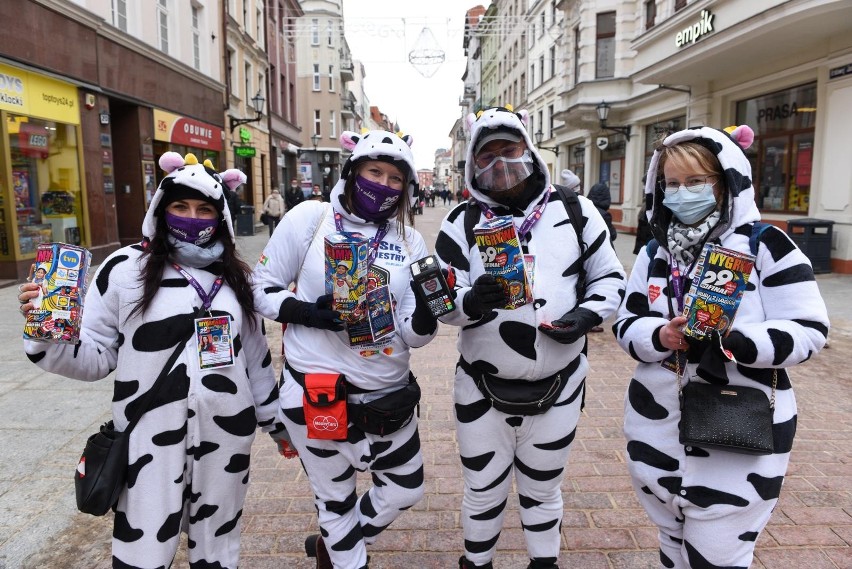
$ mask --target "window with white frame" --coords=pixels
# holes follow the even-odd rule
[[[256,40],[259,45],[264,46],[264,35],[262,27],[263,23],[263,10],[261,5],[258,5],[256,10],[255,29]]]
[[[333,38],[334,22],[330,18],[327,22],[326,32],[327,34],[327,47],[333,47],[334,43]]]
[[[334,110],[329,111],[330,115],[329,120],[329,136],[333,138],[337,136],[336,133],[337,130],[336,125],[336,115]]]
[[[157,15],[158,27],[159,45],[162,52],[169,54],[169,17],[168,4],[167,0],[158,0],[157,5]]]
[[[330,92],[334,92],[335,87],[334,86],[334,67],[333,65],[329,65],[328,73],[329,89]]]
[[[614,76],[615,56],[616,12],[605,12],[597,14],[596,21],[596,78],[610,78]]]
[[[319,19],[311,19],[311,46],[318,46],[320,42],[319,39]]]
[[[554,77],[556,74],[556,46],[551,46],[549,51],[550,63],[550,77]]]
[[[580,36],[580,30],[579,26],[576,26],[573,31],[574,42],[573,65],[573,84],[576,85],[579,83],[580,47],[581,49]]]
[[[229,92],[233,94],[233,92],[237,84],[237,71],[234,65],[235,52],[228,47],[226,55],[226,75],[228,83]]]
[[[321,111],[315,108],[314,113],[314,134],[321,137]]]
[[[191,5],[191,31],[193,66],[196,70],[201,70],[200,45],[200,36],[201,34],[199,26],[200,22],[199,14],[200,10],[199,6]]]
[[[529,75],[530,84],[529,85],[529,90],[531,91],[535,89],[535,65],[533,62],[530,66]]]
[[[545,80],[545,58],[543,54],[539,56],[539,68],[540,76],[539,74],[540,83],[543,83]]]
[[[244,102],[248,110],[250,103],[250,99],[252,95],[251,83],[252,71],[252,66],[248,63],[244,63]]]
[[[320,91],[320,71],[319,64],[314,63],[313,66],[313,91]]]
[[[555,124],[555,118],[554,120],[555,113],[555,109],[553,104],[549,104],[548,107],[549,134],[549,138],[553,138],[553,132]]]
[[[128,32],[127,9],[127,4],[126,0],[112,0],[112,24],[116,27],[125,32]]]

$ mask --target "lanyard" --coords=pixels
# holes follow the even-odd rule
[[[519,227],[516,226],[519,238],[523,241],[526,241],[526,236],[530,231],[535,223],[541,218],[549,200],[550,190],[544,193],[544,195],[532,212],[526,217]],[[477,203],[487,219],[491,219],[496,215],[488,206],[482,202],[477,200]]]
[[[685,277],[682,277],[677,263],[673,255],[669,254],[669,261],[671,276],[671,283],[673,292],[678,304],[679,313],[682,313],[684,308],[684,291]]]
[[[219,276],[216,278],[209,293],[205,292],[200,283],[182,267],[176,263],[172,263],[172,265],[194,288],[202,301],[202,309],[208,311],[212,304],[213,299],[221,288],[223,281],[223,277]]]
[[[377,230],[375,236],[369,239],[369,247],[367,258],[367,267],[370,267],[376,258],[379,245],[387,234],[389,229],[389,224],[386,220]],[[343,226],[343,216],[335,210],[334,213],[334,218],[336,230],[340,232],[344,231]]]

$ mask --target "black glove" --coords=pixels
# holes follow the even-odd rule
[[[602,318],[594,312],[585,308],[578,307],[573,310],[568,312],[558,319],[553,321],[550,326],[544,325],[539,325],[538,329],[551,338],[562,344],[569,344],[574,342],[586,335],[588,331],[602,322]]]
[[[437,319],[432,313],[426,301],[422,300],[420,292],[417,289],[418,285],[411,279],[410,284],[416,300],[416,306],[412,316],[412,328],[415,333],[422,336],[426,336],[431,334],[437,329]]]
[[[495,309],[506,305],[507,299],[502,285],[497,281],[493,275],[486,273],[478,277],[474,282],[472,287],[464,297],[463,302],[463,310],[469,317],[474,318],[479,317]]]
[[[747,363],[753,362],[756,356],[756,350],[753,343],[744,336],[741,332],[735,331],[731,331],[727,336],[722,339],[722,347],[732,353],[735,358],[739,361],[743,361]]]
[[[345,329],[339,312],[331,309],[332,295],[328,294],[319,297],[315,303],[289,298],[282,303],[277,320],[282,323],[293,323],[310,327],[334,331],[340,331]]]
[[[710,383],[725,384],[729,382],[727,373],[726,364],[732,361],[723,350],[723,342],[717,330],[711,330],[702,342],[704,349],[698,361],[696,372],[701,378]]]

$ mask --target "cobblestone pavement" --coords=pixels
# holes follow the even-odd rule
[[[71,476],[86,437],[108,418],[111,380],[85,384],[41,373],[23,356],[19,341],[21,320],[15,313],[14,286],[0,291],[0,333],[9,340],[0,346],[0,434],[5,460],[0,463],[0,568],[109,568],[112,515],[98,518],[76,513]],[[852,290],[852,276],[820,275],[818,280],[833,317],[831,348],[791,371],[799,404],[799,425],[789,471],[776,512],[758,542],[754,568],[852,568],[852,380],[846,374],[852,365],[852,311],[844,300]],[[563,487],[565,506],[561,568],[658,568],[656,534],[634,496],[626,469],[621,429],[624,391],[634,365],[607,332],[590,335],[588,393]],[[420,422],[427,492],[420,504],[401,515],[370,550],[372,569],[416,566],[422,569],[455,568],[463,544],[459,517],[462,483],[456,448],[451,398],[456,329],[442,326],[434,342],[413,353],[412,366],[423,388]],[[317,531],[312,495],[298,461],[279,458],[270,439],[258,436],[254,446],[251,483],[243,518],[242,567],[311,569],[315,566],[303,554],[304,537]],[[494,564],[497,569],[524,568],[528,562],[514,496],[510,503]],[[431,245],[446,208],[438,206],[417,217],[417,225]],[[255,236],[237,238],[244,256],[254,262],[267,239],[264,227]],[[628,269],[632,259],[632,235],[621,234],[615,244]],[[267,322],[274,354],[280,354],[280,334],[276,325]],[[185,554],[180,553],[173,567],[187,568]]]

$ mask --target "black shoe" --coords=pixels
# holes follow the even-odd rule
[[[549,560],[553,558],[551,558],[546,560],[535,559],[531,560],[526,569],[559,569],[558,565],[553,561]]]
[[[305,539],[305,550],[308,557],[316,558],[316,569],[333,569],[333,565],[331,561],[326,547],[323,540],[322,536],[318,534],[314,534]]]
[[[491,561],[483,565],[476,565],[468,560],[467,560],[465,556],[461,556],[459,560],[459,569],[493,569],[493,565]]]

